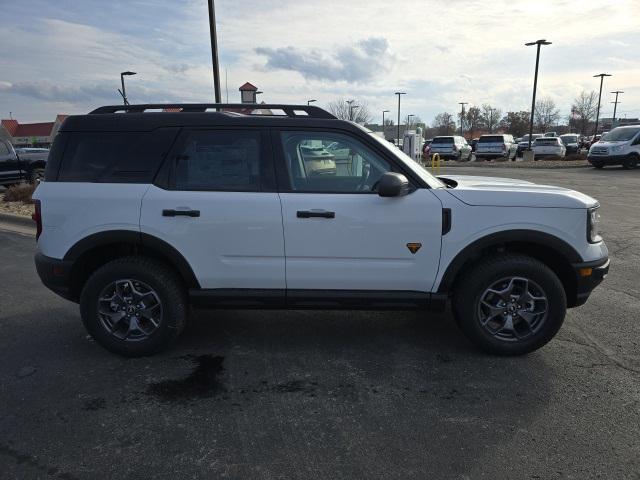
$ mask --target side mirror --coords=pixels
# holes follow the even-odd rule
[[[380,178],[377,188],[378,195],[382,197],[395,197],[404,196],[409,193],[409,181],[404,175],[394,172],[385,172]]]

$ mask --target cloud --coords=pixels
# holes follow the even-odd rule
[[[34,99],[57,102],[80,102],[91,101],[97,98],[105,99],[113,97],[113,90],[112,86],[102,85],[64,86],[51,84],[47,82],[40,82],[36,83],[28,82],[19,82],[15,83],[5,82],[0,82],[0,92],[4,92],[10,94],[15,94]]]
[[[386,39],[381,37],[371,37],[357,42],[352,46],[342,47],[332,54],[324,53],[318,50],[304,50],[293,47],[271,48],[262,47],[254,49],[256,53],[266,57],[265,69],[297,71],[306,79],[311,80],[345,81],[350,83],[366,81],[387,70],[394,58],[389,49],[389,45]]]

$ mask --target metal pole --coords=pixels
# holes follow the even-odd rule
[[[469,102],[459,102],[459,103],[461,106],[461,111],[460,130],[460,135],[463,136],[463,132],[464,114],[464,106]]]
[[[601,97],[603,82],[604,77],[607,76],[611,76],[610,74],[603,73],[595,75],[594,74],[594,78],[599,76],[601,81],[600,84],[597,111],[596,118],[594,134],[594,141],[597,134],[599,119],[599,114],[601,102]]]
[[[401,102],[401,95],[405,94],[405,92],[395,92],[395,93],[398,97],[398,103],[397,120],[398,124],[397,125],[397,145],[399,148],[400,142],[399,144],[400,138],[400,122]]]
[[[534,80],[533,93],[531,110],[530,123],[528,143],[528,150],[531,150],[534,117],[535,107],[535,103],[537,88],[537,80],[538,76],[539,60],[541,44],[537,42],[537,48],[535,69]]]
[[[126,94],[124,79],[124,75],[125,74],[121,73],[121,85],[122,91],[123,103],[124,105],[128,105],[129,103],[127,99]]]
[[[215,11],[214,0],[208,0],[210,34],[213,74],[215,97],[215,103],[221,103],[220,81],[219,68],[217,39],[216,28]]]
[[[617,108],[617,104],[622,102],[619,102],[618,99],[618,95],[621,93],[625,93],[622,91],[615,91],[610,93],[615,93],[616,97],[615,98],[615,102],[611,102],[614,103],[614,109],[613,118],[612,127],[615,126],[616,122],[616,116]]]

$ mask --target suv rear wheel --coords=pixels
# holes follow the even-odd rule
[[[35,183],[39,181],[44,180],[45,176],[45,169],[42,167],[35,167],[29,171],[29,182],[31,183]]]
[[[134,357],[150,355],[161,351],[177,338],[184,328],[187,318],[187,301],[185,291],[176,275],[165,265],[152,259],[141,257],[127,257],[117,259],[102,266],[91,275],[84,286],[80,299],[80,308],[83,324],[96,341],[109,351],[125,356]]]
[[[553,338],[563,323],[566,311],[566,297],[563,286],[557,276],[546,265],[535,259],[523,255],[506,254],[501,256],[491,257],[465,272],[463,280],[457,285],[453,299],[453,309],[456,320],[468,339],[484,351],[500,355],[519,355],[528,353],[541,347]]]

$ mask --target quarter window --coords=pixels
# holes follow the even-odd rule
[[[287,168],[292,190],[306,192],[331,193],[365,193],[374,192],[380,177],[391,169],[390,164],[359,141],[346,135],[322,132],[282,132],[282,144]]]
[[[178,154],[175,175],[176,190],[235,191],[258,191],[260,183],[260,167],[261,133],[257,131],[229,130],[208,130],[206,131],[192,131],[188,133],[184,146]]]

